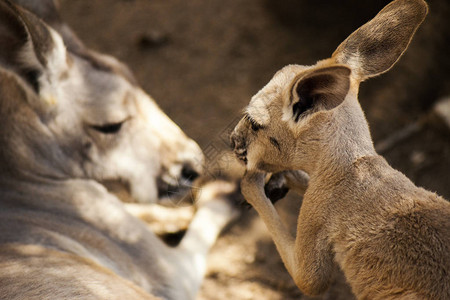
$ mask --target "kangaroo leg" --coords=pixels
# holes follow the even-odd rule
[[[305,293],[311,295],[316,295],[321,293],[327,289],[331,278],[332,271],[329,266],[334,266],[332,253],[325,240],[320,237],[321,230],[317,220],[313,220],[303,221],[301,213],[300,214],[296,237],[295,240],[282,223],[280,218],[272,203],[266,196],[264,190],[264,173],[251,173],[245,175],[241,185],[242,192],[247,201],[255,208],[267,227],[287,269],[299,288]],[[295,174],[301,178],[306,178],[301,174]]]
[[[227,224],[239,216],[239,212],[232,202],[234,197],[239,197],[237,193],[237,184],[225,181],[218,180],[206,184],[202,188],[197,199],[197,211],[187,231],[180,244],[173,250],[179,259],[179,273],[183,274],[180,284],[184,286],[194,298],[199,288],[205,274],[207,254],[220,233]]]

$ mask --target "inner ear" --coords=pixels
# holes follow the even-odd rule
[[[292,90],[292,106],[294,119],[297,122],[302,114],[307,111],[313,109],[320,109],[320,108],[329,110],[334,108],[343,102],[348,92],[350,84],[350,71],[349,67],[337,65],[331,67],[316,69],[302,76],[295,81]],[[298,100],[295,103],[294,99]]]
[[[3,47],[0,47],[0,64],[4,67],[11,69],[24,78],[37,92],[37,77],[45,68],[47,64],[47,56],[54,47],[54,43],[50,33],[46,26],[36,17],[32,14],[8,1],[0,1],[0,43]]]
[[[14,0],[14,2],[27,10],[35,15],[40,19],[50,26],[60,34],[68,50],[77,53],[85,53],[87,50],[84,45],[79,39],[76,35],[62,19],[59,12],[59,0]]]

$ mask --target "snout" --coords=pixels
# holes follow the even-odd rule
[[[180,150],[173,155],[170,156],[170,159],[166,160],[162,167],[160,175],[157,181],[158,189],[158,198],[176,198],[183,197],[185,193],[193,187],[196,179],[203,174],[204,162],[204,157],[200,148],[196,142],[190,139],[185,139],[182,146],[180,145]],[[166,157],[169,158],[168,153],[166,153]]]
[[[245,134],[243,130],[242,129],[243,125],[241,120],[235,128],[230,136],[231,147],[238,159],[242,161],[245,164],[247,164],[247,144]]]
[[[201,171],[199,167],[196,167],[189,162],[187,162],[182,166],[181,173],[181,177],[182,179],[187,181],[192,182],[200,176]]]
[[[203,152],[198,144],[192,139],[188,139],[185,145],[184,152],[179,159],[182,161],[182,166],[180,176],[181,174],[181,178],[188,180],[192,182],[198,177],[203,174],[204,168],[204,156]]]
[[[173,167],[168,172],[157,179],[158,195],[158,199],[180,199],[184,197],[186,193],[194,187],[194,182],[201,174],[201,170],[190,162],[185,162],[184,164]],[[172,170],[177,169],[176,172]]]

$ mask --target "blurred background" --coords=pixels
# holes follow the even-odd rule
[[[61,0],[61,10],[64,18],[89,48],[115,56],[130,66],[140,84],[184,131],[201,145],[210,161],[217,159],[217,152],[227,148],[227,136],[252,96],[269,81],[275,72],[286,64],[314,64],[317,60],[329,57],[336,47],[352,32],[370,19],[390,1],[380,0],[365,1],[355,0],[327,1],[297,0],[187,0],[79,0],[75,1]],[[435,112],[435,103],[450,96],[450,2],[445,0],[429,0],[430,13],[404,56],[390,72],[362,84],[359,99],[368,119],[375,143],[391,165],[403,172],[417,184],[450,199],[450,129]],[[233,227],[224,234],[212,251],[207,278],[198,299],[304,299],[289,277],[264,226],[251,210]],[[277,204],[281,215],[293,230],[301,200],[293,195]],[[350,291],[340,275],[324,299],[352,299]]]

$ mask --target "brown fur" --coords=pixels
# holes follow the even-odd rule
[[[319,62],[313,66],[288,66],[279,71],[268,85],[255,95],[246,110],[247,115],[236,127],[232,135],[232,140],[237,156],[247,164],[247,172],[241,185],[244,196],[256,209],[268,228],[286,267],[299,288],[307,295],[317,295],[327,290],[336,267],[340,267],[358,299],[450,299],[450,203],[433,193],[417,187],[401,173],[393,169],[374,149],[367,122],[357,99],[358,88],[361,81],[389,70],[407,48],[416,30],[426,16],[427,6],[423,0],[397,0],[388,5],[372,20],[355,32],[338,47],[331,58]],[[284,226],[277,212],[264,192],[264,172],[284,172],[285,181],[292,185],[298,184],[300,193],[308,177],[294,170],[305,170],[310,178],[298,219],[297,233],[294,238]],[[274,147],[270,139],[278,140],[278,147]]]

